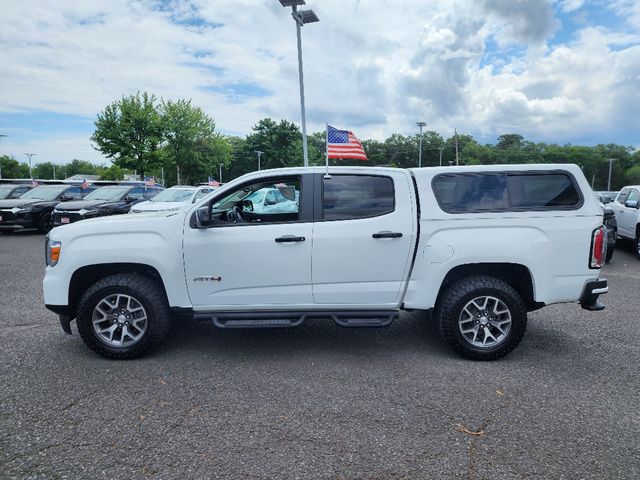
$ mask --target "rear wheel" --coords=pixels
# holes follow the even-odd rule
[[[116,359],[127,359],[142,356],[156,346],[165,338],[170,326],[170,316],[168,304],[163,291],[157,284],[148,278],[137,274],[119,274],[101,280],[91,287],[82,295],[77,312],[77,324],[79,333],[86,344],[96,352],[106,357]]]
[[[53,222],[52,213],[48,211],[46,212],[42,212],[39,217],[36,225],[37,229],[40,233],[48,233],[53,227]]]
[[[526,331],[527,317],[526,308],[520,296],[510,285],[493,277],[477,276],[461,280],[449,287],[442,296],[436,311],[436,316],[443,338],[457,353],[466,358],[476,360],[493,360],[505,356],[517,347]]]
[[[634,243],[634,252],[637,258],[640,259],[640,234],[637,234]]]

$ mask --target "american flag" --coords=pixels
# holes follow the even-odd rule
[[[32,187],[34,187],[34,188],[39,186],[39,184],[37,180],[32,178],[32,182],[31,183]]]
[[[154,177],[145,177],[144,180],[144,185],[147,186],[155,186],[155,181]]]
[[[214,187],[219,187],[220,184],[214,179],[210,176],[208,178],[208,185]]]
[[[82,188],[83,189],[87,189],[89,186],[89,181],[88,183],[86,179],[83,179]]]
[[[331,126],[327,125],[327,148],[328,158],[367,160],[367,157],[360,141],[351,131],[337,129]]]

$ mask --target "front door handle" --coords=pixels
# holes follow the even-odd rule
[[[382,232],[375,233],[371,236],[374,238],[399,238],[403,236],[403,234],[399,232],[396,232],[384,231]]]
[[[279,237],[275,239],[275,242],[280,243],[284,243],[301,242],[305,241],[305,237],[289,235]]]

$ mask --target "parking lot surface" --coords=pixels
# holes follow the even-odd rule
[[[466,361],[454,355],[440,340],[423,313],[403,314],[398,322],[386,329],[344,329],[321,320],[290,330],[220,331],[208,323],[181,321],[164,347],[152,355],[136,361],[108,361],[89,351],[77,335],[64,335],[54,314],[43,308],[41,286],[44,258],[44,237],[27,231],[0,238],[0,478],[237,478],[254,479],[551,478],[640,478],[640,375],[640,262],[627,250],[618,250],[603,272],[610,286],[605,312],[587,312],[572,304],[552,306],[530,314],[528,332],[519,348],[503,360],[487,363]]]

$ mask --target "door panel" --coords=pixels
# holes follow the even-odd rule
[[[243,225],[202,229],[185,228],[184,245],[184,258],[187,286],[193,306],[217,309],[226,306],[230,307],[255,306],[313,305],[311,282],[311,250],[313,230],[313,223]],[[304,237],[304,241],[290,242],[276,242],[276,238],[287,236]]]
[[[398,303],[413,254],[417,221],[416,207],[410,193],[412,186],[409,176],[399,172],[384,174],[392,179],[395,185],[393,211],[368,218],[358,218],[338,220],[323,219],[315,224],[312,260],[313,296],[317,304],[327,305],[371,307],[393,306]],[[386,192],[365,192],[360,198],[356,189],[348,185],[341,185],[340,188],[353,191],[349,192],[341,191],[331,195],[337,198],[329,199],[326,195],[322,204],[323,216],[332,209],[334,217],[358,215],[358,209],[373,209],[380,208],[381,203],[377,202]],[[341,175],[335,175],[330,179],[322,179],[323,183],[333,181]],[[326,193],[327,187],[325,183],[323,188]],[[351,208],[355,203],[357,208]]]
[[[193,306],[201,310],[227,310],[288,308],[313,307],[311,268],[313,232],[313,185],[311,175],[280,177],[271,175],[259,177],[215,196],[206,203],[215,222],[211,228],[196,228],[186,219],[184,238],[184,259],[187,287]],[[283,191],[291,197],[284,210],[276,205],[261,206],[256,203],[264,192]]]

